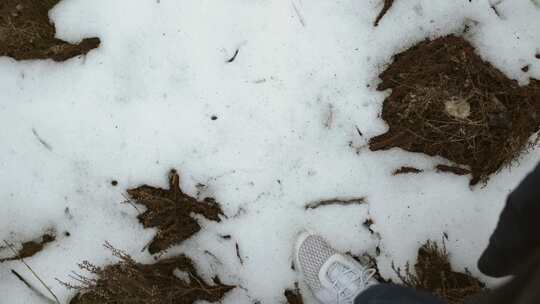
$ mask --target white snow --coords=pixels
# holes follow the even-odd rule
[[[211,196],[221,203],[228,218],[217,224],[200,218],[204,230],[166,255],[184,252],[196,261],[207,278],[217,274],[224,282],[243,286],[230,294],[223,303],[283,303],[283,291],[299,279],[290,267],[293,237],[306,227],[327,237],[338,249],[358,254],[381,247],[379,262],[384,275],[393,276],[391,261],[399,265],[415,260],[417,247],[428,238],[440,240],[444,231],[450,236],[447,244],[453,264],[480,276],[475,264],[497,220],[507,194],[540,159],[537,149],[524,156],[518,165],[494,175],[486,187],[468,188],[468,178],[434,172],[433,166],[443,160],[397,150],[371,153],[366,145],[369,138],[384,132],[387,125],[378,117],[386,93],[375,91],[379,74],[395,54],[424,39],[462,31],[464,24],[478,22],[467,36],[482,57],[525,85],[530,77],[540,78],[540,60],[533,58],[540,49],[540,7],[531,0],[497,1],[498,18],[487,0],[397,0],[376,29],[372,24],[384,1],[324,0],[114,0],[64,0],[50,12],[60,38],[74,42],[89,36],[100,36],[103,45],[86,56],[59,63],[44,61],[19,62],[0,57],[0,185],[0,239],[14,242],[36,238],[48,229],[56,229],[60,239],[27,261],[64,303],[73,295],[54,279],[66,280],[79,261],[89,260],[101,266],[114,261],[102,246],[105,240],[133,255],[138,261],[149,262],[153,259],[143,249],[156,231],[143,229],[136,220],[137,210],[123,203],[125,189],[145,183],[166,187],[169,168],[180,169],[182,190],[195,196],[197,182],[208,185],[202,196]],[[45,303],[9,272],[13,268],[38,287],[37,283],[20,262],[0,263],[0,293],[5,303]],[[304,205],[321,199],[366,196],[368,204],[357,206],[331,206],[305,211]],[[391,176],[392,171],[406,164],[427,171],[419,175]],[[361,224],[370,216],[382,240],[375,238]],[[235,256],[238,242],[243,264]],[[520,70],[525,64],[532,65],[526,74]],[[112,179],[120,181],[117,187],[109,185]],[[226,62],[239,50],[234,62]],[[231,241],[220,238],[229,233]]]

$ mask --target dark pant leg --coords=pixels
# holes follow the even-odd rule
[[[540,165],[538,165],[534,171],[530,173],[508,197],[506,205],[503,210],[496,228],[490,239],[489,245],[480,258],[478,263],[478,267],[484,274],[495,277],[500,277],[516,273],[523,263],[531,259],[535,251],[540,248],[540,237],[538,231],[540,231]]]
[[[444,301],[432,295],[409,288],[390,284],[379,284],[370,287],[359,295],[355,300],[355,304],[444,304]]]

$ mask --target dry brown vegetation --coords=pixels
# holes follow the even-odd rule
[[[378,86],[379,90],[392,89],[391,95],[384,101],[382,117],[389,125],[389,131],[370,140],[370,149],[374,151],[399,147],[408,151],[424,153],[431,156],[439,155],[458,165],[451,171],[472,172],[471,184],[487,181],[489,176],[516,160],[519,155],[531,146],[529,139],[540,127],[540,81],[532,79],[528,86],[522,87],[514,80],[508,78],[489,63],[482,60],[475,52],[474,48],[463,38],[451,35],[433,40],[426,40],[394,57],[394,61],[380,76],[382,83]]]
[[[15,254],[11,257],[4,258],[0,259],[0,262],[18,260],[34,256],[34,255],[42,251],[47,244],[55,241],[56,237],[54,233],[50,232],[47,232],[37,239],[29,241],[24,242],[21,244],[21,248],[17,250],[17,254]],[[0,246],[0,249],[9,249],[8,246]]]
[[[423,170],[412,167],[404,166],[400,168],[395,170],[392,175],[409,174],[417,174],[423,172]]]
[[[225,285],[216,277],[211,284],[207,283],[197,272],[192,262],[188,257],[183,255],[158,261],[154,264],[141,264],[134,261],[129,255],[106,244],[107,248],[112,251],[113,255],[120,259],[118,263],[104,267],[98,267],[86,261],[79,265],[81,269],[87,272],[90,276],[76,274],[72,276],[78,283],[78,285],[63,283],[66,287],[78,291],[77,295],[71,300],[69,304],[191,304],[202,300],[210,302],[220,301],[234,286]],[[177,275],[179,271],[182,275]]]
[[[210,220],[219,222],[223,213],[219,205],[211,198],[206,198],[202,201],[198,201],[194,198],[182,192],[179,185],[179,176],[176,170],[171,170],[169,177],[169,189],[163,189],[145,185],[137,188],[128,190],[128,193],[135,203],[143,205],[148,209],[137,217],[145,228],[156,227],[158,231],[148,248],[150,253],[154,254],[165,250],[174,245],[176,245],[189,238],[194,234],[200,231],[201,227],[196,219],[192,218],[193,214],[201,215]]]
[[[2,0],[0,4],[0,56],[8,56],[17,60],[40,59],[52,59],[56,61],[63,61],[76,56],[86,54],[91,50],[98,47],[100,43],[99,38],[88,38],[83,40],[78,44],[71,44],[56,38],[55,37],[55,27],[50,21],[48,15],[49,10],[55,6],[60,0]]]
[[[485,285],[480,281],[472,276],[467,270],[463,273],[454,271],[449,261],[448,251],[447,253],[445,246],[441,248],[436,242],[428,241],[418,251],[417,261],[412,271],[408,263],[403,271],[399,268],[393,268],[404,285],[432,293],[444,299],[450,304],[462,304],[467,297],[476,295],[485,290]]]

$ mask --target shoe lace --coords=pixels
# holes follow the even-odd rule
[[[359,272],[353,269],[349,269],[343,272],[339,277],[345,277],[348,275],[352,274],[350,281],[361,288],[363,288],[367,286],[376,273],[376,269],[370,268]],[[351,303],[358,294],[357,292],[354,292],[348,289],[348,287],[341,284],[340,280],[338,279],[333,282],[333,288],[337,291],[336,296],[336,303]]]

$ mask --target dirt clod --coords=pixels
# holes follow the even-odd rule
[[[466,298],[477,294],[485,290],[485,284],[472,276],[466,269],[464,273],[454,271],[449,261],[448,253],[445,247],[440,248],[438,244],[431,241],[429,241],[419,248],[418,253],[417,261],[412,272],[408,263],[406,266],[403,273],[401,269],[393,267],[396,273],[404,285],[432,293],[444,299],[450,304],[463,303]]]
[[[0,56],[7,56],[18,60],[41,59],[52,59],[56,61],[64,61],[75,56],[87,54],[91,50],[100,46],[100,39],[95,37],[84,39],[78,44],[71,44],[62,40],[55,38],[55,27],[49,19],[48,12],[61,0],[2,0],[0,7]]]
[[[201,228],[196,219],[192,218],[192,214],[201,215],[210,220],[220,222],[220,217],[223,213],[218,203],[212,198],[206,198],[201,201],[183,193],[179,185],[179,176],[176,170],[171,170],[169,177],[169,189],[167,190],[146,185],[133,189],[127,191],[131,198],[138,204],[144,205],[147,209],[144,213],[140,214],[138,218],[142,225],[146,228],[156,227],[158,231],[148,248],[150,253],[154,254],[165,250],[174,245],[176,245],[189,238],[200,230]]]
[[[382,83],[378,86],[378,90],[392,89],[392,94],[385,100],[381,117],[390,125],[390,130],[386,133],[370,140],[370,149],[374,151],[399,147],[407,151],[424,153],[431,156],[441,156],[462,167],[467,167],[472,173],[471,184],[487,181],[490,175],[515,161],[521,153],[531,147],[530,136],[540,129],[540,81],[532,79],[528,86],[520,87],[516,80],[511,80],[489,63],[482,60],[475,52],[474,48],[463,38],[452,35],[432,40],[426,40],[394,57],[394,61],[380,76]]]
[[[217,277],[213,279],[213,284],[206,283],[197,272],[193,262],[187,257],[183,255],[158,261],[154,264],[140,264],[133,260],[129,255],[106,244],[106,247],[112,251],[114,256],[120,259],[118,263],[104,267],[98,267],[86,261],[80,264],[79,267],[90,274],[91,278],[77,274],[73,278],[81,284],[76,286],[64,283],[66,287],[78,291],[77,295],[71,300],[69,304],[192,304],[201,301],[215,302],[219,301],[230,291],[236,287],[223,284]],[[184,275],[176,275],[180,272]]]

